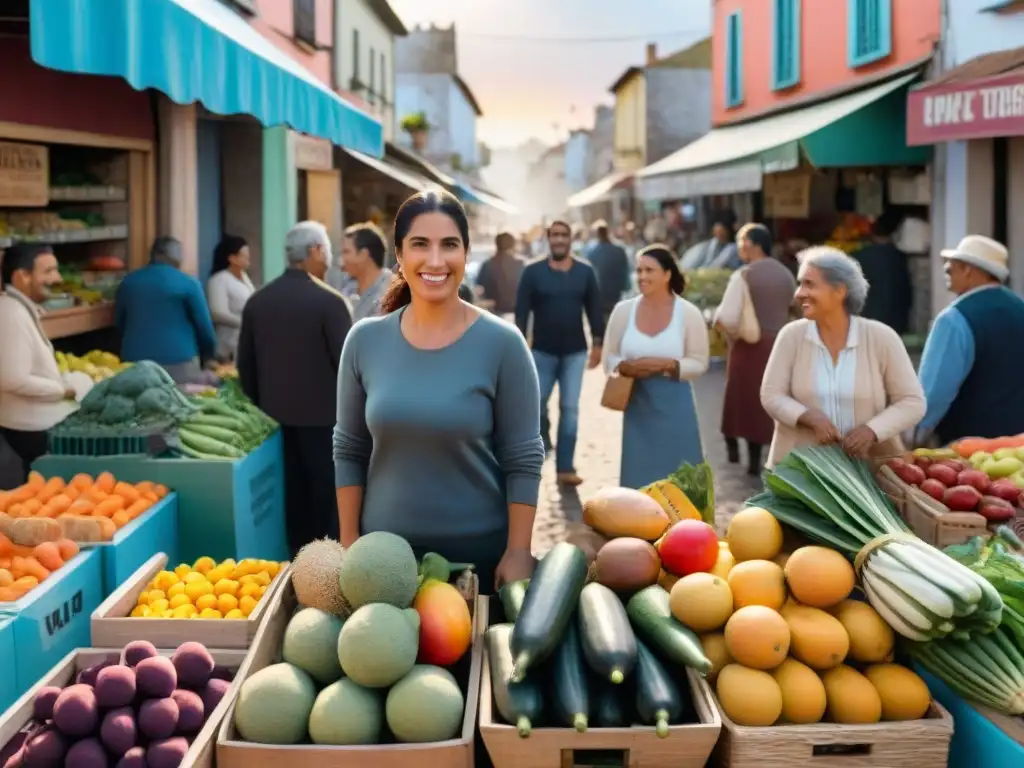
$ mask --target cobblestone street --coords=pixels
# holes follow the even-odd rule
[[[553,453],[545,463],[533,543],[534,554],[543,554],[556,542],[565,538],[581,520],[581,501],[601,487],[618,484],[621,441],[622,414],[601,407],[600,401],[604,380],[604,373],[600,368],[586,372],[580,406],[580,427],[576,453],[576,469],[585,481],[578,489],[562,488],[555,481]],[[728,521],[744,500],[759,489],[760,481],[747,476],[742,465],[728,465],[724,443],[719,432],[724,384],[724,367],[716,366],[694,384],[705,453],[714,471],[717,503],[716,524],[722,532]],[[557,427],[557,390],[549,405],[553,436]]]

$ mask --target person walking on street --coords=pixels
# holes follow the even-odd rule
[[[600,290],[602,311],[606,321],[615,306],[630,287],[630,273],[629,260],[624,248],[611,240],[608,224],[603,220],[598,220],[594,225],[597,241],[587,254],[587,260],[594,268]]]
[[[331,243],[325,226],[307,220],[294,226],[287,234],[285,244],[288,267],[282,275],[257,291],[246,305],[243,314],[237,365],[241,387],[252,402],[281,425],[284,458],[286,524],[289,549],[294,556],[304,544],[318,538],[339,536],[334,490],[331,448],[336,412],[336,383],[343,343],[353,323],[347,299],[323,281],[331,259]]]
[[[769,230],[762,224],[750,223],[741,228],[736,238],[740,257],[746,266],[732,274],[713,321],[730,340],[721,428],[726,444],[729,463],[735,464],[740,462],[739,440],[745,440],[748,448],[748,475],[760,476],[763,466],[763,448],[771,443],[774,427],[773,419],[765,412],[760,399],[760,386],[777,334],[788,321],[796,289],[796,282],[791,272],[771,255],[773,242]],[[739,337],[744,312],[752,310],[756,318],[760,339],[752,343]]]
[[[862,316],[885,323],[901,336],[909,331],[910,312],[913,301],[913,294],[908,255],[893,243],[893,237],[902,221],[899,213],[889,212],[879,217],[873,226],[873,242],[852,255],[861,264],[862,270],[871,288]]]
[[[380,301],[394,278],[394,273],[384,267],[387,247],[384,235],[377,225],[368,222],[353,225],[346,229],[342,253],[342,265],[345,272],[357,281],[357,296],[354,300],[353,311],[353,320],[357,321],[378,314]]]
[[[206,285],[207,299],[217,338],[216,358],[223,362],[233,362],[237,355],[238,338],[244,306],[255,290],[247,272],[250,264],[250,253],[246,241],[240,237],[228,235],[223,237],[215,249],[211,273]]]
[[[1004,285],[1009,275],[1007,247],[988,237],[969,235],[955,248],[942,251],[947,286],[958,298],[939,313],[933,324],[924,348],[919,374],[927,401],[927,411],[919,426],[915,442],[926,445],[934,433],[943,445],[968,436],[991,438],[1024,433],[1024,401],[1020,396],[1021,381],[1024,375],[1021,353],[1024,348],[1024,300]]]
[[[514,313],[517,288],[526,262],[515,253],[515,239],[509,232],[500,232],[495,239],[495,254],[481,265],[476,282],[482,293],[482,298],[494,302],[493,313],[500,315]]]
[[[41,325],[42,303],[49,295],[49,288],[61,282],[58,262],[50,246],[36,243],[17,243],[4,251],[0,276],[3,293],[0,297],[0,330],[3,340],[0,344],[0,436],[21,461],[20,471],[4,484],[14,488],[25,482],[33,462],[48,451],[48,430],[76,410],[74,390],[65,383],[58,369],[53,346]]]
[[[122,335],[121,356],[123,361],[151,360],[161,365],[178,384],[201,379],[203,361],[213,358],[217,349],[217,339],[209,308],[199,281],[194,277],[181,271],[182,244],[172,237],[157,237],[152,246],[149,265],[128,274],[118,288],[115,300],[115,323]]]
[[[572,232],[568,223],[557,220],[550,224],[547,233],[549,256],[531,263],[524,269],[517,293],[515,316],[516,325],[526,337],[532,315],[532,352],[540,383],[541,431],[546,447],[550,448],[550,427],[547,416],[547,404],[557,382],[559,389],[559,421],[556,448],[556,471],[559,482],[574,486],[583,482],[573,466],[579,419],[579,406],[584,370],[600,365],[605,324],[597,278],[593,266],[570,255]],[[586,335],[583,324],[584,313],[589,321],[592,344],[588,360]]]

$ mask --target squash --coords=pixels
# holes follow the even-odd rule
[[[634,489],[612,487],[602,489],[584,502],[582,514],[584,523],[606,538],[632,537],[654,542],[665,532],[671,522],[668,516],[659,504],[649,496]]]
[[[681,489],[669,480],[661,480],[643,487],[639,490],[657,502],[667,515],[671,523],[678,522],[683,519],[702,520],[701,514]]]

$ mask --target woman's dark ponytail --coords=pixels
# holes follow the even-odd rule
[[[389,314],[411,303],[411,292],[410,287],[399,265],[394,270],[394,276],[379,304],[379,312],[383,315]]]

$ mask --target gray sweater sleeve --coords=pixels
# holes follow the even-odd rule
[[[365,420],[366,393],[358,370],[359,324],[347,336],[343,345],[337,380],[337,419],[333,436],[333,457],[335,468],[336,487],[365,486],[367,471],[372,451],[373,442]]]
[[[524,338],[518,334],[508,334],[507,347],[499,368],[494,409],[495,455],[505,475],[507,502],[537,506],[542,465],[544,460],[544,449],[539,430],[540,420],[540,403],[538,378],[534,362]]]

